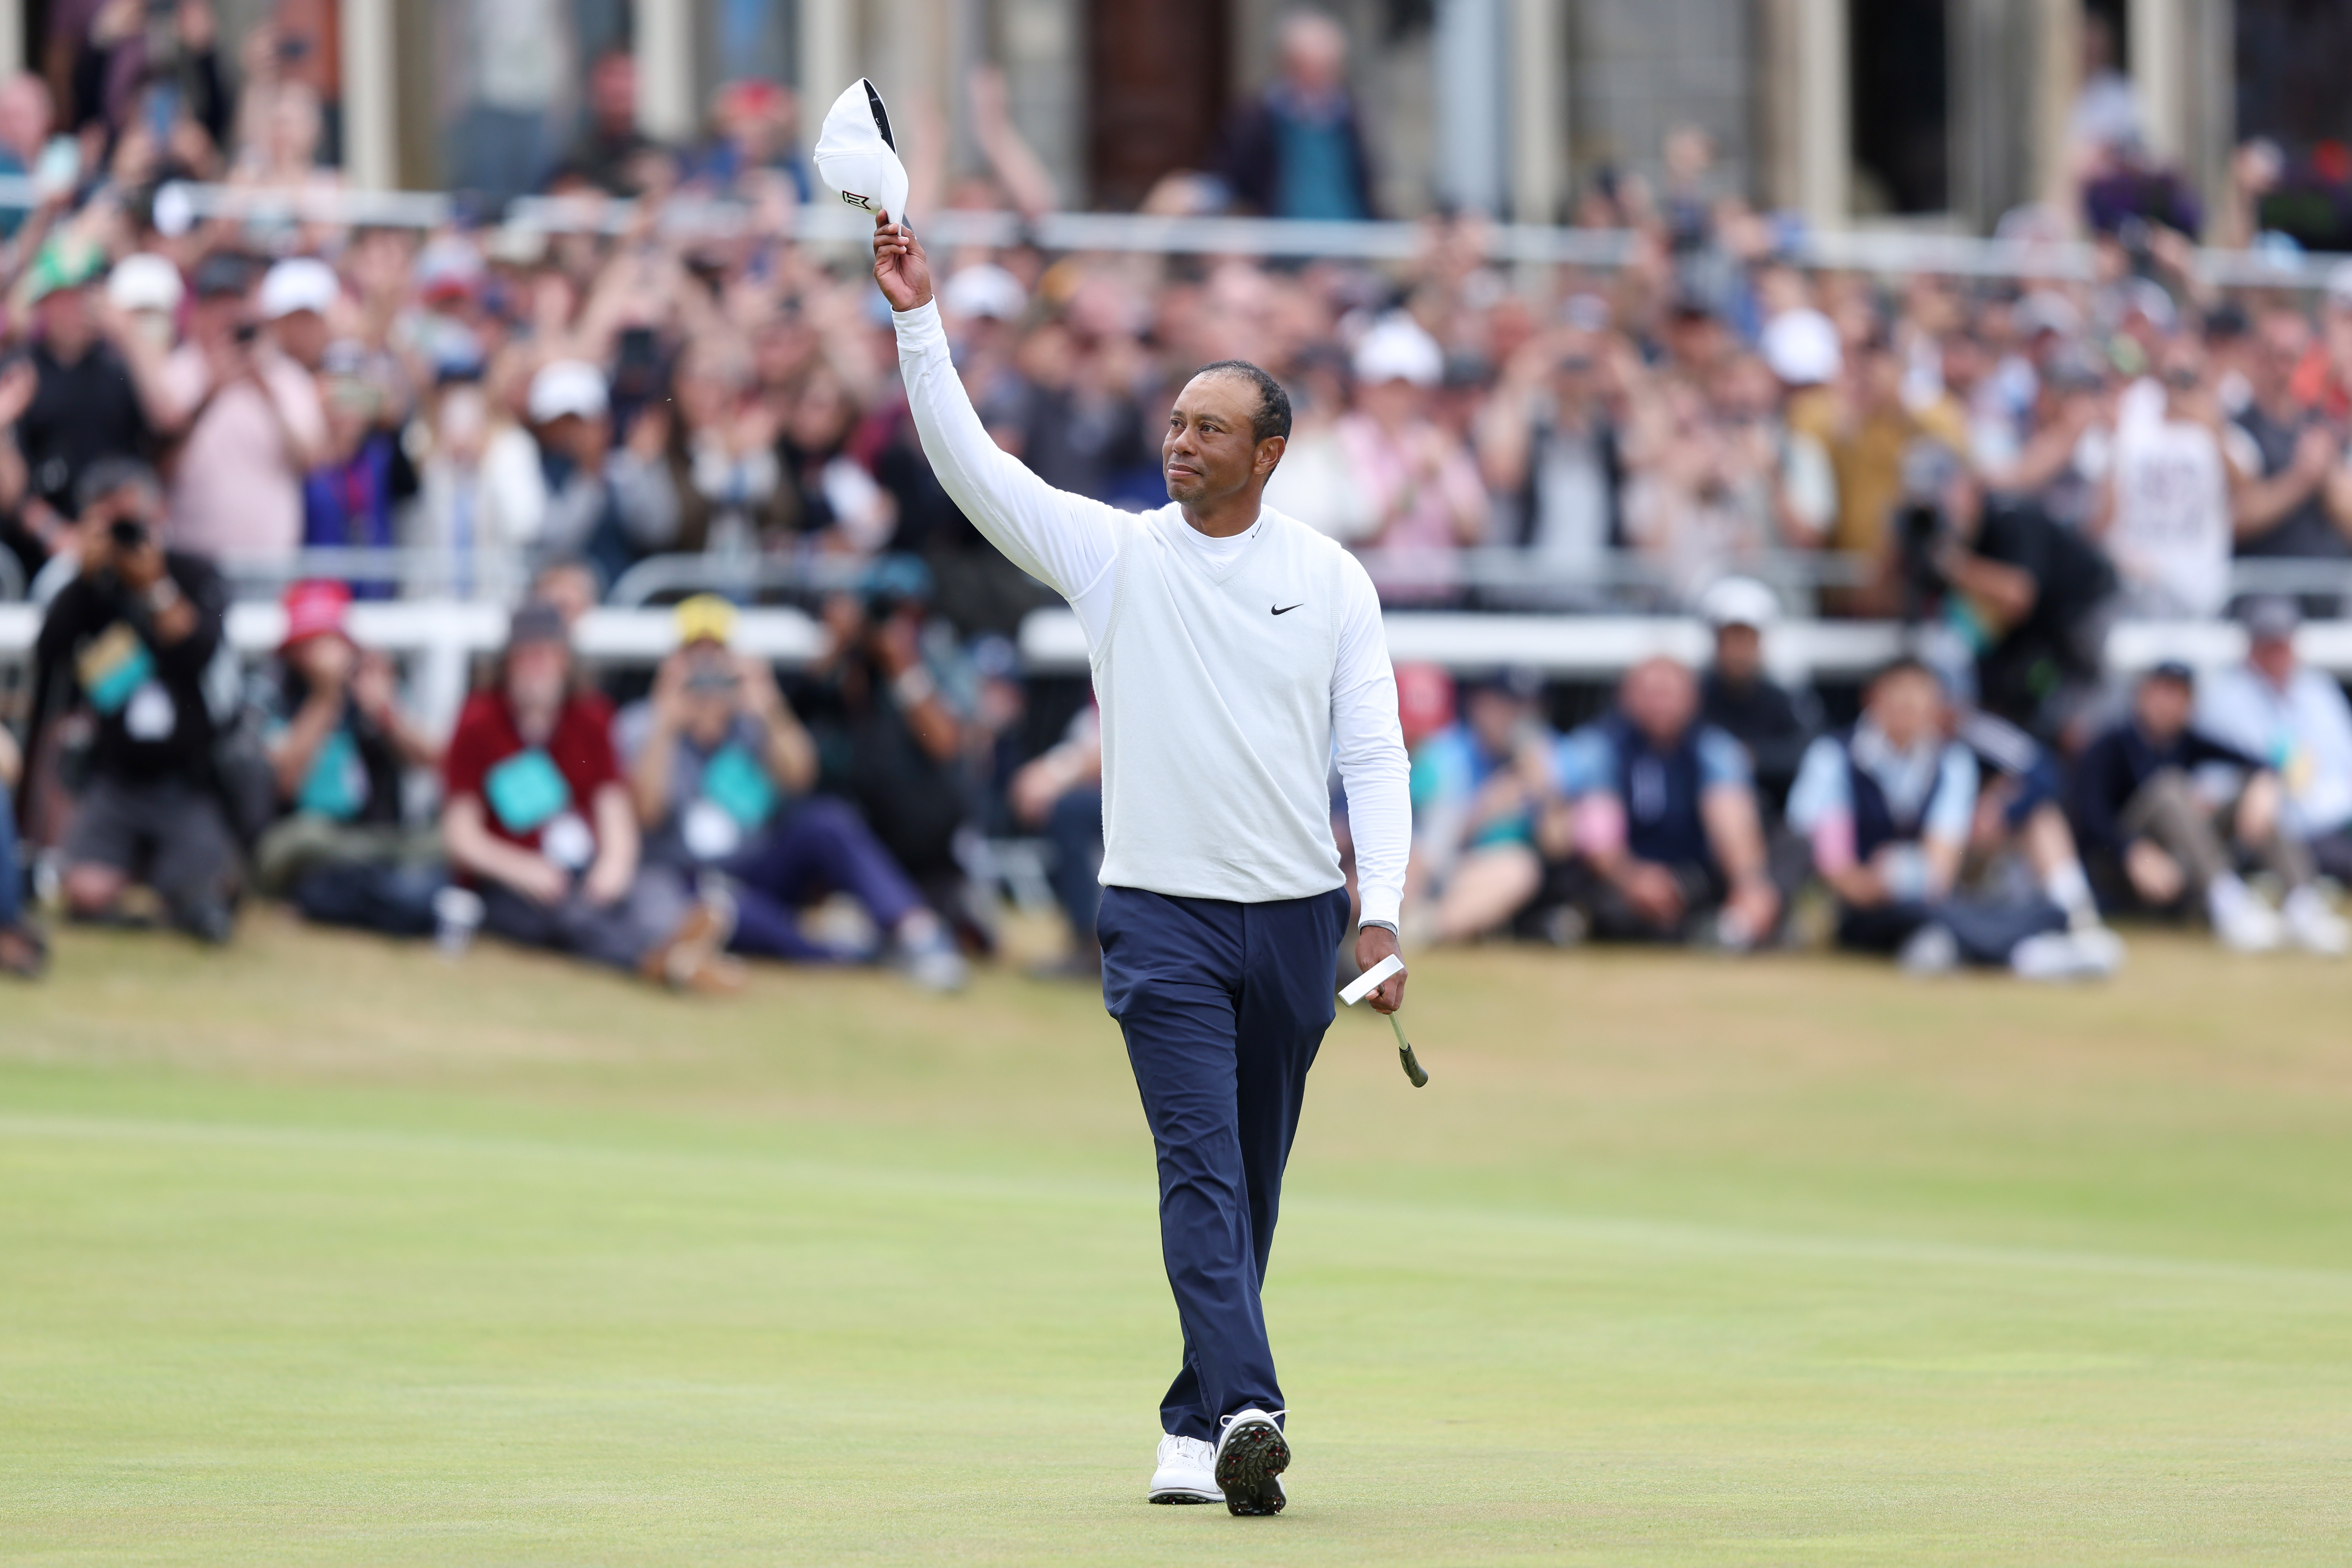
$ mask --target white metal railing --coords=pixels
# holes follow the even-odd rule
[[[1344,222],[1065,212],[1028,218],[1014,213],[950,209],[915,216],[922,234],[945,245],[1002,246],[1025,241],[1054,251],[1126,251],[1399,261],[1425,252],[1436,229],[1429,223],[1396,221]],[[2092,277],[2092,247],[2082,241],[2021,241],[1904,231],[1804,229],[1790,236],[1785,254],[1800,267],[1874,272],[2084,280]],[[173,182],[158,191],[158,202],[198,218],[431,229],[446,226],[464,216],[447,193],[300,187],[275,188]],[[871,230],[865,215],[835,203],[761,205],[721,196],[682,195],[667,198],[651,226],[662,234],[722,237],[767,229],[807,241],[862,245]],[[1481,222],[1462,232],[1496,261],[1614,268],[1636,253],[1636,237],[1625,231]],[[2343,257],[2265,247],[2248,250],[2200,249],[2196,264],[2206,281],[2227,286],[2316,289]],[[631,200],[575,197],[525,197],[509,204],[502,216],[507,226],[526,231],[620,234],[638,230],[647,220]],[[30,176],[0,176],[0,210],[37,206],[43,195]]]

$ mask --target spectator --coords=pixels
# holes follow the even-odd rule
[[[31,569],[69,542],[80,479],[100,459],[145,458],[158,432],[174,428],[173,406],[160,373],[163,357],[148,341],[122,330],[122,315],[102,308],[93,286],[102,260],[94,249],[53,241],[37,258],[29,281],[35,335],[28,359],[37,380],[33,396],[16,422],[16,445],[26,467],[29,491],[20,512],[23,532],[16,545]]]
[[[545,499],[542,518],[532,535],[541,559],[578,557],[594,566],[606,588],[637,559],[667,547],[677,536],[678,500],[667,467],[667,416],[650,410],[632,425],[626,445],[614,450],[608,391],[603,373],[583,361],[559,360],[543,366],[530,381],[527,407],[540,451]]]
[[[1756,787],[1765,804],[1775,812],[1785,800],[1805,751],[1821,726],[1818,705],[1810,691],[1792,691],[1770,679],[1762,658],[1764,636],[1779,616],[1779,603],[1769,588],[1751,578],[1726,578],[1709,589],[1699,607],[1714,636],[1714,658],[1699,682],[1701,722],[1729,735],[1745,748]]]
[[[1365,335],[1354,354],[1357,407],[1340,421],[1339,437],[1368,508],[1378,522],[1367,542],[1385,556],[1372,574],[1386,601],[1425,601],[1450,596],[1458,582],[1457,552],[1482,539],[1488,502],[1475,463],[1458,439],[1428,416],[1429,395],[1442,381],[1444,356],[1435,340],[1409,315],[1400,311],[1381,319]]]
[[[1040,972],[1043,977],[1099,979],[1102,956],[1095,923],[1101,896],[1097,876],[1104,853],[1101,775],[1102,756],[1098,711],[1090,705],[1074,719],[1064,740],[1022,767],[1010,783],[1010,804],[1016,822],[1027,831],[1042,833],[1054,853],[1051,885],[1070,929],[1071,946],[1066,958]]]
[[[2142,678],[2136,688],[2130,717],[2095,739],[2077,764],[2073,798],[2074,823],[2107,900],[2117,907],[2170,910],[2190,900],[2201,903],[2219,942],[2240,952],[2269,951],[2289,936],[2311,950],[2339,956],[2347,948],[2347,931],[2313,887],[2313,867],[2307,849],[2284,830],[2280,779],[2258,759],[2194,726],[2195,677],[2185,664],[2166,661]],[[2290,889],[2282,910],[2274,913],[2236,874],[2239,852],[2260,856]],[[2202,779],[2216,768],[2235,772],[2234,785],[2218,797]]]
[[[2294,645],[2301,616],[2293,600],[2267,597],[2250,602],[2243,614],[2250,644],[2245,664],[2217,672],[2204,683],[2198,707],[2199,727],[2211,737],[2264,763],[2281,780],[2285,793],[2281,824],[2287,834],[2308,847],[2321,871],[2343,884],[2352,884],[2352,706],[2335,679],[2300,662]]]
[[[1861,557],[1871,570],[1870,580],[1860,587],[1826,594],[1825,604],[1839,614],[1886,616],[1902,608],[1900,562],[1890,523],[1902,500],[1902,458],[1914,442],[1925,436],[1958,451],[1967,448],[1966,412],[1947,395],[1933,397],[1915,407],[1905,396],[1906,365],[1892,345],[1882,338],[1872,338],[1846,363],[1844,382],[1834,398],[1804,401],[1797,429],[1818,439],[1830,455],[1838,512],[1827,542],[1832,548]]]
[[[1555,766],[1560,805],[1547,820],[1544,847],[1562,870],[1558,884],[1593,935],[1607,940],[1708,942],[1738,952],[1767,942],[1778,925],[1783,901],[1769,873],[1761,814],[1748,759],[1738,741],[1700,719],[1698,683],[1685,665],[1654,658],[1627,672],[1614,713],[1576,731],[1559,746]]]
[[[2234,429],[2252,449],[2240,456],[2251,471],[2235,500],[2235,553],[2244,557],[2340,560],[2352,554],[2352,475],[2340,471],[2340,443],[2320,416],[2294,395],[2294,375],[2312,349],[2311,327],[2302,315],[2280,309],[2263,313],[2244,363],[2250,400],[2235,416]],[[2334,600],[2322,601],[2332,611]]]
[[[646,842],[646,862],[695,879],[715,872],[725,879],[736,910],[730,951],[742,955],[819,963],[866,959],[803,934],[799,915],[831,891],[852,896],[910,977],[926,989],[952,992],[965,982],[965,966],[947,931],[854,809],[840,801],[809,795],[818,766],[815,744],[782,696],[766,662],[729,648],[735,611],[726,601],[705,595],[678,606],[680,646],[659,667],[652,696],[622,710],[614,730]]]
[[[387,550],[396,546],[395,510],[419,491],[418,479],[377,382],[360,372],[353,345],[345,342],[328,353],[320,389],[326,425],[326,460],[304,479],[304,544],[306,548]],[[394,584],[389,580],[360,583],[362,597],[388,597]]]
[[[247,296],[251,268],[243,258],[221,252],[197,268],[188,339],[163,366],[164,385],[185,435],[171,466],[170,535],[176,547],[223,561],[272,563],[286,561],[299,548],[304,533],[303,479],[326,456],[326,424],[311,374],[261,334]]]
[[[1348,37],[1338,22],[1319,13],[1298,11],[1284,18],[1280,37],[1279,77],[1261,96],[1241,109],[1228,126],[1219,171],[1239,203],[1266,216],[1302,219],[1354,220],[1378,216],[1371,170],[1357,107],[1346,83]]]
[[[1542,869],[1535,845],[1536,812],[1548,790],[1554,737],[1536,714],[1540,684],[1531,671],[1509,670],[1475,683],[1465,693],[1463,717],[1414,750],[1411,772],[1416,829],[1405,901],[1405,923],[1416,942],[1441,943],[1471,941],[1503,929],[1528,906],[1541,886]]]
[[[2021,728],[1979,708],[1963,708],[1953,716],[1954,739],[1969,752],[1978,767],[1979,783],[1969,843],[1970,858],[1988,870],[2008,869],[1999,863],[2008,858],[2067,917],[2070,931],[2099,933],[2085,940],[2102,950],[2112,945],[2120,955],[2120,940],[2103,931],[2094,891],[2061,800],[2061,778],[2057,758]]]
[[[2190,339],[2175,339],[2164,346],[2158,365],[2162,384],[2146,397],[2144,413],[2129,403],[2117,419],[2113,459],[2104,500],[2092,522],[2124,580],[2126,607],[2142,616],[2210,618],[2220,615],[2229,598],[2229,564],[2234,531],[2231,496],[2242,476],[2222,434],[2218,403],[2208,387],[2203,350]]]
[[[1870,685],[1863,716],[1853,731],[1818,739],[1809,750],[1789,801],[1789,822],[1811,841],[1816,868],[1836,896],[1838,945],[1858,952],[1897,954],[1906,973],[1938,973],[1960,964],[2003,965],[2028,978],[2061,978],[2112,968],[2118,956],[2112,942],[2076,942],[2062,909],[2043,896],[1992,900],[1962,895],[1957,886],[1975,814],[1979,770],[1966,747],[1946,738],[1944,698],[1933,673],[1914,659],[1901,659],[1885,668]]]
[[[12,795],[23,780],[23,758],[11,733],[0,726],[0,973],[25,978],[37,978],[46,968],[47,951],[46,938],[26,916],[24,868],[20,862]]]
[[[1922,442],[1906,456],[1901,535],[1905,574],[1916,602],[1932,610],[1969,659],[1978,706],[2050,742],[2097,692],[2104,672],[2105,642],[2117,576],[2107,560],[2076,532],[2055,523],[2037,503],[2023,498],[1987,495],[1979,480],[1956,455],[1937,444]]]
[[[613,49],[600,56],[590,68],[585,122],[562,174],[614,196],[634,196],[668,183],[671,174],[664,150],[639,129],[637,121],[637,86],[635,57],[625,49]]]
[[[827,647],[807,676],[805,704],[824,760],[817,789],[854,803],[892,858],[908,872],[932,909],[954,924],[966,941],[979,945],[991,939],[965,901],[964,875],[955,842],[971,817],[970,795],[963,769],[966,718],[950,700],[951,681],[961,685],[951,633],[929,616],[929,574],[919,561],[888,556],[873,568],[862,595],[834,595],[823,606]]]
[[[1616,504],[1622,478],[1617,426],[1604,392],[1606,378],[1593,343],[1584,337],[1541,334],[1515,354],[1476,420],[1477,454],[1486,489],[1496,498],[1500,540],[1528,551],[1531,568],[1543,575],[1589,583],[1597,580],[1622,532]]]
[[[433,898],[446,883],[438,832],[409,828],[404,810],[403,775],[407,769],[438,769],[442,749],[400,710],[394,670],[382,652],[359,648],[345,626],[351,591],[339,582],[310,581],[292,585],[285,598],[287,629],[277,658],[262,680],[258,701],[268,727],[267,754],[283,816],[261,837],[255,854],[256,884],[262,891],[289,899],[309,920],[411,937],[434,930]]]
[[[531,437],[487,396],[477,368],[447,372],[433,391],[414,427],[418,495],[404,523],[403,544],[428,554],[435,563],[426,578],[463,597],[509,591],[523,578],[525,552],[543,526],[548,500],[540,448]]]
[[[341,297],[341,284],[331,266],[311,257],[294,257],[274,263],[264,275],[255,299],[255,313],[265,327],[269,342],[279,353],[314,376],[321,371],[331,338],[331,318]]]
[[[698,898],[673,870],[642,866],[635,807],[612,745],[610,709],[603,700],[575,689],[567,628],[555,606],[531,600],[516,612],[494,686],[471,697],[461,713],[446,753],[442,826],[450,864],[484,899],[484,928],[518,943],[564,952],[683,990],[723,992],[740,988],[740,968],[719,954],[730,933],[721,908]]]
[[[226,595],[219,575],[202,558],[160,544],[161,496],[152,472],[131,458],[95,461],[83,475],[77,545],[81,571],[50,603],[36,643],[31,734],[37,750],[75,698],[95,718],[86,772],[64,847],[66,903],[76,918],[102,921],[122,918],[125,889],[137,881],[153,888],[173,923],[205,942],[223,943],[232,935],[237,855],[213,770],[214,727],[202,684],[222,640]]]

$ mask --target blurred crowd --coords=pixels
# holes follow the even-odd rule
[[[0,962],[34,967],[39,943],[16,905],[29,859],[58,870],[46,892],[79,919],[162,919],[222,941],[248,892],[286,895],[314,917],[456,941],[478,927],[702,987],[731,985],[736,957],[896,958],[926,984],[950,985],[990,943],[991,844],[1033,840],[1087,970],[1100,766],[1087,716],[1024,686],[1009,638],[1051,596],[986,547],[931,477],[905,410],[888,318],[856,252],[792,237],[809,185],[790,90],[735,83],[689,147],[644,136],[626,55],[598,60],[569,147],[483,137],[482,188],[575,197],[576,229],[484,223],[428,233],[265,216],[201,217],[179,181],[331,192],[315,41],[282,17],[223,62],[209,6],[105,0],[43,77],[0,82],[0,173],[26,172],[40,195],[0,243],[0,543],[45,615],[22,733],[0,756],[33,856],[0,842]],[[1630,258],[1609,270],[1498,267],[1475,216],[1433,220],[1402,264],[968,247],[935,258],[957,363],[994,438],[1055,485],[1139,508],[1163,501],[1154,432],[1193,365],[1247,357],[1289,387],[1297,420],[1269,501],[1361,552],[1392,608],[1707,613],[1726,645],[1712,669],[1642,666],[1596,724],[1554,731],[1570,701],[1506,673],[1466,687],[1417,670],[1415,937],[1694,938],[1742,948],[1788,940],[1790,900],[1817,875],[1855,945],[2067,973],[2113,966],[2103,907],[2193,908],[2238,945],[2344,945],[2319,887],[2351,871],[2352,729],[2338,686],[2293,661],[2293,620],[2336,614],[2346,577],[2312,568],[2283,597],[2233,593],[2233,562],[2352,560],[2352,271],[2309,296],[2210,287],[2176,211],[2092,171],[2095,275],[2080,282],[1868,278],[1793,266],[1785,225],[1720,188],[1705,135],[1673,134],[1661,182],[1594,181],[1574,219],[1633,236]],[[1371,173],[1336,25],[1295,18],[1275,82],[1238,110],[1217,168],[1163,180],[1146,211],[1375,216]],[[407,594],[518,604],[506,647],[448,734],[407,717],[398,667],[350,635],[349,605]],[[1788,613],[1906,620],[1923,662],[1888,671],[1845,729],[1730,645]],[[1055,195],[984,71],[971,92],[982,173],[913,158],[914,209],[1048,210]],[[2227,679],[2171,668],[2126,694],[2107,680],[2103,642],[2116,616],[2213,621],[2235,611],[2254,626],[2255,655]],[[681,607],[680,647],[648,686],[578,667],[572,626],[615,592]],[[824,652],[789,680],[733,648],[732,606],[780,601],[819,618]],[[282,595],[286,646],[244,679],[220,654],[228,604]],[[672,221],[712,196],[740,199],[752,220],[726,233]],[[1971,868],[2001,846],[2021,879],[1995,898]],[[692,563],[660,589],[630,573],[656,557]]]

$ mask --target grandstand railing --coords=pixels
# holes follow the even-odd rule
[[[1029,217],[1016,213],[949,209],[916,216],[924,237],[950,246],[1033,244],[1050,251],[1108,251],[1402,261],[1427,252],[1439,228],[1430,222],[1349,222],[1065,212]],[[863,246],[871,230],[865,216],[834,203],[755,204],[727,197],[671,195],[650,218],[631,201],[595,197],[522,197],[497,215],[510,228],[531,232],[627,234],[648,228],[668,236],[721,237],[769,231],[819,243]],[[1901,230],[1819,230],[1790,226],[1780,247],[1783,258],[1808,268],[2057,280],[2091,279],[2094,252],[2087,242],[2003,239]],[[238,220],[282,228],[297,224],[436,229],[492,217],[446,193],[301,187],[279,188],[173,182],[158,190],[159,211],[178,209],[193,218]],[[1496,261],[1612,269],[1642,252],[1638,237],[1626,231],[1474,221],[1454,230],[1453,242],[1473,244]],[[2305,252],[2284,244],[2244,250],[2202,249],[2195,263],[2204,280],[2230,287],[2318,288],[2343,257]],[[37,206],[44,195],[30,176],[0,176],[0,210]]]

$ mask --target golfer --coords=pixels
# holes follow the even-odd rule
[[[880,212],[874,235],[875,275],[891,307],[910,409],[926,454],[946,491],[999,551],[1066,597],[1084,626],[1101,719],[1105,841],[1099,929],[1106,1006],[1120,1025],[1158,1152],[1163,1256],[1183,1332],[1182,1366],[1164,1399],[1152,1502],[1224,1502],[1234,1515],[1278,1513],[1291,1450],[1259,1298],[1307,1074],[1334,1014],[1335,962],[1350,908],[1331,828],[1328,777],[1335,752],[1348,799],[1362,914],[1353,954],[1364,969],[1392,954],[1411,832],[1407,764],[1377,597],[1361,565],[1327,537],[1260,504],[1291,426],[1287,395],[1264,370],[1236,360],[1203,366],[1176,398],[1161,444],[1169,506],[1139,515],[1050,488],[994,444],[972,409],[951,363],[924,252],[910,230]],[[1398,1008],[1406,980],[1399,972],[1370,997],[1381,1012]]]

